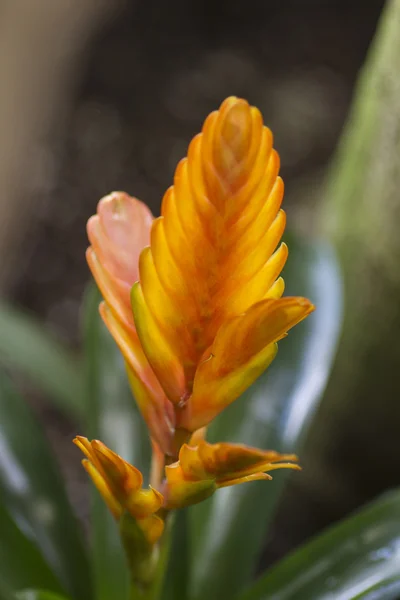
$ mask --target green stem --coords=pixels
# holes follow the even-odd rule
[[[147,586],[139,587],[138,584],[132,581],[129,600],[162,600],[162,592],[166,571],[168,564],[172,538],[172,532],[174,521],[174,516],[169,515],[164,533],[160,541],[160,551],[153,579]]]

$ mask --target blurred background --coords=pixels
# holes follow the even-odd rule
[[[0,0],[0,69],[2,81],[0,96],[0,256],[0,296],[35,314],[63,340],[78,350],[80,345],[80,307],[89,274],[84,255],[87,244],[85,226],[99,199],[112,190],[124,190],[146,202],[157,216],[164,190],[170,185],[175,167],[206,115],[228,95],[243,96],[261,109],[267,125],[273,130],[286,186],[285,207],[291,227],[307,234],[319,234],[319,207],[323,199],[326,168],[336,146],[348,112],[356,79],[370,45],[384,2],[380,0],[303,0],[205,1],[80,0]],[[371,487],[359,485],[355,491],[331,482],[323,462],[300,483],[292,483],[266,550],[265,561],[271,562],[317,530],[347,513],[391,483],[386,479]],[[71,442],[77,427],[59,415],[41,395],[30,393],[31,401],[46,428],[68,482],[71,497],[83,521],[87,516],[86,478]],[[344,456],[334,468],[343,468]]]

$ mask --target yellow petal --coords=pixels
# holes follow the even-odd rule
[[[156,515],[152,515],[146,518],[138,520],[138,524],[145,534],[146,538],[150,545],[154,545],[158,541],[162,534],[164,530],[164,522],[161,518]]]
[[[172,465],[166,466],[165,470],[166,476],[166,482],[163,490],[165,499],[165,506],[168,510],[182,508],[199,502],[206,499],[216,491],[217,487],[214,479],[205,479],[194,481],[186,480],[179,463],[176,463]]]
[[[151,248],[142,252],[140,275],[141,285],[133,288],[132,305],[138,334],[145,353],[169,399],[179,408],[189,402],[201,364],[221,325],[230,317],[242,314],[251,306],[267,297],[276,297],[283,292],[282,280],[275,288],[275,282],[286,261],[287,248],[284,244],[274,253],[285,227],[285,214],[280,209],[283,193],[283,182],[278,178],[279,157],[272,147],[272,134],[263,124],[260,112],[243,100],[231,97],[206,119],[202,131],[189,145],[188,157],[179,163],[172,187],[167,190],[162,203],[162,217],[154,221],[151,232]]]
[[[151,212],[145,204],[123,192],[115,192],[101,199],[97,207],[97,215],[90,218],[87,227],[88,237],[99,260],[105,269],[109,271],[111,275],[125,282],[131,286],[138,278],[138,262],[140,251],[150,242],[150,230],[153,219]]]
[[[267,473],[256,473],[249,475],[229,480],[224,480],[217,484],[218,488],[222,488],[249,482],[263,480],[268,480],[266,481],[272,480],[272,476]]]
[[[82,462],[115,517],[119,519],[124,512],[128,512],[138,521],[150,519],[148,523],[149,527],[154,529],[154,533],[149,535],[156,535],[155,532],[160,530],[159,524],[152,519],[154,515],[163,505],[164,499],[161,493],[151,487],[147,489],[142,489],[143,479],[141,472],[98,440],[89,441],[85,438],[79,436],[74,442],[88,458]],[[95,467],[99,464],[99,469]]]
[[[113,278],[100,261],[91,246],[86,253],[87,261],[92,272],[93,276],[102,295],[115,314],[127,330],[135,333],[132,311],[130,305],[130,286],[117,278]]]
[[[279,277],[271,287],[268,291],[266,295],[265,294],[264,299],[277,299],[281,298],[284,292],[285,287],[285,283],[282,277]]]
[[[123,512],[123,508],[114,496],[106,482],[96,469],[92,463],[88,460],[83,460],[82,463],[84,467],[90,476],[95,486],[101,495],[106,504],[110,511],[117,520],[120,518]]]
[[[177,416],[177,424],[189,431],[193,431],[208,424],[227,406],[239,397],[261,374],[270,364],[277,354],[277,344],[270,344],[260,352],[243,367],[234,370],[224,375],[217,374],[206,364],[214,359],[213,355],[201,364],[197,370],[192,395],[189,402]]]
[[[275,342],[286,332],[312,312],[315,308],[310,301],[304,298],[294,297],[287,297],[276,300],[268,299],[255,304],[242,316],[233,318],[222,325],[217,334],[211,350],[213,357],[212,361],[207,361],[206,366],[219,374],[224,374],[244,364],[260,352],[267,346]]]
[[[127,495],[140,489],[143,483],[143,478],[140,471],[125,461],[117,454],[111,450],[104,444],[98,440],[92,441],[92,447],[101,466],[106,476],[108,484],[116,497],[118,497],[121,502],[125,502]]]
[[[129,496],[125,502],[125,508],[134,516],[138,519],[143,519],[158,511],[161,507],[163,503],[163,495],[156,490],[150,487],[148,490],[140,490],[133,493]]]
[[[252,277],[247,281],[245,285],[238,286],[236,290],[236,294],[232,294],[229,298],[229,312],[231,316],[240,314],[246,311],[250,306],[255,304],[266,296],[285,265],[288,255],[288,249],[286,244],[282,243],[276,251]]]
[[[164,491],[166,508],[180,508],[203,500],[215,492],[217,488],[235,485],[256,480],[269,480],[273,478],[266,472],[278,469],[301,469],[296,463],[297,459],[296,455],[286,455],[270,450],[266,451],[239,444],[220,443],[210,444],[201,439],[196,446],[183,445],[179,453],[179,461],[166,467],[166,479]]]
[[[92,247],[88,252],[88,261],[108,306],[102,309],[102,315],[126,358],[131,384],[153,437],[166,454],[174,456],[183,439],[188,440],[190,432],[204,426],[226,406],[238,397],[267,367],[276,354],[276,342],[284,337],[288,329],[312,311],[311,304],[304,300],[282,299],[285,284],[280,276],[288,255],[287,245],[279,245],[287,218],[281,209],[284,187],[279,175],[280,159],[273,147],[273,134],[264,124],[260,112],[242,99],[230,97],[205,120],[202,130],[190,143],[187,157],[179,163],[174,176],[174,185],[167,190],[162,203],[161,217],[153,221],[151,214],[139,201],[119,192],[100,202],[97,214],[87,224]],[[134,283],[128,303],[128,288],[139,275],[140,283]],[[139,251],[150,240],[150,246],[142,250],[137,273]]]
[[[192,396],[189,403],[179,415],[179,425],[191,431],[205,425],[225,407],[241,395],[261,374],[269,366],[278,351],[275,342],[292,327],[307,316],[315,308],[307,299],[286,297],[278,300],[264,300],[251,307],[243,316],[233,318],[222,325],[211,348],[209,357],[200,364],[196,372]]]
[[[102,477],[104,477],[104,472],[101,464],[96,455],[96,452],[93,450],[91,442],[86,438],[82,436],[76,436],[73,440],[73,442],[83,453],[87,459],[91,462]]]
[[[166,454],[170,454],[174,425],[174,416],[172,406],[166,396],[144,353],[136,333],[128,330],[122,325],[106,305],[102,303],[100,310],[103,319],[118,345],[126,361],[129,381],[137,404],[146,422],[151,434]]]
[[[299,468],[298,465],[285,462],[286,461],[297,461],[297,455],[283,455],[275,451],[267,450],[267,451],[240,444],[223,443],[211,444],[201,440],[196,450],[203,467],[209,474],[213,474],[218,484],[226,480],[246,477],[259,472],[264,472],[280,468]]]
[[[163,334],[168,340],[174,353],[177,355],[183,366],[186,378],[194,376],[194,370],[196,355],[193,347],[191,336],[179,307],[172,296],[167,294],[159,279],[154,263],[151,249],[148,247],[143,250],[140,257],[139,267],[140,271],[140,283],[144,299],[149,311],[162,330]]]
[[[154,319],[145,301],[141,287],[139,282],[132,287],[131,296],[132,306],[134,314],[136,327],[145,353],[156,375],[169,399],[175,404],[180,404],[187,395],[187,391],[183,366],[179,362],[170,344]]]
[[[183,444],[179,452],[179,463],[185,478],[189,480],[194,479],[210,479],[210,473],[212,478],[214,474],[212,471],[208,471],[206,467],[204,466],[202,458],[199,454],[198,450],[199,446],[190,446],[186,444]],[[206,442],[201,441],[200,444],[205,444]]]

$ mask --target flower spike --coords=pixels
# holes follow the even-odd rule
[[[91,245],[87,251],[87,260],[96,281],[105,300],[100,306],[100,313],[125,358],[129,379],[135,398],[149,429],[152,437],[166,454],[170,452],[174,428],[174,418],[173,409],[151,367],[142,349],[136,330],[130,303],[130,289],[139,276],[139,253],[150,242],[150,230],[153,219],[150,211],[142,202],[122,192],[115,192],[100,200],[96,214],[89,219],[87,229]]]
[[[148,490],[142,489],[143,479],[141,472],[112,451],[104,444],[97,440],[89,441],[86,437],[78,436],[73,441],[87,458],[81,461],[116,520],[120,520],[125,513],[129,513],[136,521],[143,532],[149,544],[153,545],[161,536],[164,528],[164,521],[155,514],[161,507],[163,503],[163,496],[156,490],[150,487]]]
[[[243,445],[226,443],[210,444],[203,440],[196,446],[183,445],[179,454],[179,461],[166,467],[166,480],[164,488],[165,503],[167,508],[181,508],[202,501],[211,495],[219,488],[225,487],[257,480],[269,480],[273,478],[267,472],[280,468],[301,469],[296,463],[297,459],[296,455],[283,455],[273,451],[265,451]]]
[[[251,385],[273,359],[277,351],[276,342],[314,309],[311,302],[303,298],[281,298],[284,288],[283,280],[279,276],[288,255],[287,245],[279,243],[285,227],[285,214],[280,208],[283,195],[283,183],[279,176],[279,156],[272,147],[272,133],[263,124],[260,112],[243,100],[231,97],[206,119],[202,131],[190,144],[187,158],[180,162],[175,173],[174,184],[165,194],[162,205],[162,216],[153,222],[150,235],[150,247],[142,251],[139,263],[139,282],[132,287],[131,300],[137,332],[145,354],[165,393],[175,408],[176,427],[191,432],[204,426]]]
[[[121,192],[114,193],[99,202],[97,214],[88,221],[88,233],[91,243],[87,256],[89,264],[105,300],[99,311],[125,357],[131,386],[152,437],[165,454],[176,458],[180,446],[198,429],[208,425],[210,421],[247,389],[275,358],[278,341],[284,337],[289,329],[306,317],[315,308],[306,298],[282,298],[285,281],[279,276],[288,256],[288,247],[280,242],[286,223],[285,213],[280,209],[283,196],[283,183],[279,175],[279,156],[274,149],[271,131],[264,126],[260,112],[242,99],[231,97],[206,119],[202,131],[191,141],[187,157],[179,163],[175,173],[174,185],[167,190],[162,203],[162,216],[154,221],[149,210],[139,201]]]

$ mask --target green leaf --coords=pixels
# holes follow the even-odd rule
[[[297,452],[325,387],[332,361],[341,319],[341,289],[336,260],[330,248],[320,244],[311,245],[294,239],[288,242],[291,253],[285,275],[288,295],[304,295],[316,304],[316,312],[290,332],[288,338],[280,342],[278,356],[264,375],[237,401],[221,414],[211,427],[208,437],[211,441],[226,441],[246,443],[257,447],[285,452]],[[191,509],[192,573],[191,589],[195,600],[206,599],[231,598],[251,580],[266,534],[267,528],[272,518],[285,481],[285,472],[275,471],[273,483],[259,482],[226,488],[217,492],[214,496]]]
[[[400,489],[387,494],[349,518],[329,529],[297,550],[270,570],[247,592],[240,596],[240,600],[286,600],[334,598],[340,600],[362,599],[374,600],[397,597],[390,594],[399,589],[400,528]]]
[[[146,428],[137,409],[128,384],[122,357],[114,341],[102,322],[98,312],[98,306],[101,299],[96,287],[90,286],[85,303],[85,338],[87,366],[86,371],[86,380],[88,400],[87,429],[81,434],[100,439],[112,449],[137,467],[147,477],[150,464],[150,446]],[[96,490],[93,491],[92,522],[92,566],[97,600],[124,600],[129,595],[129,577],[124,553],[118,531],[118,527]]]
[[[400,596],[400,577],[393,577],[382,581],[372,586],[365,591],[356,596],[353,600],[398,600]]]
[[[39,425],[25,402],[14,389],[5,374],[0,374],[0,490],[1,500],[20,528],[27,536],[34,540],[43,555],[63,585],[64,589],[69,590],[77,599],[86,600],[90,597],[90,583],[88,575],[88,562],[78,525],[68,501],[59,468],[54,460],[49,446]],[[43,587],[45,583],[40,580],[34,585]],[[4,565],[0,560],[0,569]]]
[[[15,600],[15,594],[0,576],[0,600]]]
[[[0,503],[0,597],[9,598],[11,593],[27,587],[45,587],[56,592],[62,592],[61,585],[50,568],[39,549],[25,534],[23,530],[23,524],[17,524],[12,518],[5,507]],[[15,475],[18,481],[18,470]]]
[[[190,562],[190,551],[188,525],[188,510],[184,509],[175,512],[173,516],[174,519],[171,549],[166,574],[166,578],[163,589],[162,600],[186,600],[188,593]]]
[[[38,322],[27,314],[2,302],[0,302],[0,364],[17,370],[28,377],[40,389],[46,392],[58,407],[67,414],[74,418],[81,417],[83,410],[83,386],[82,375],[78,363],[70,353]]]
[[[58,595],[48,591],[40,590],[35,590],[24,590],[16,594],[16,600],[69,600],[67,597]]]

